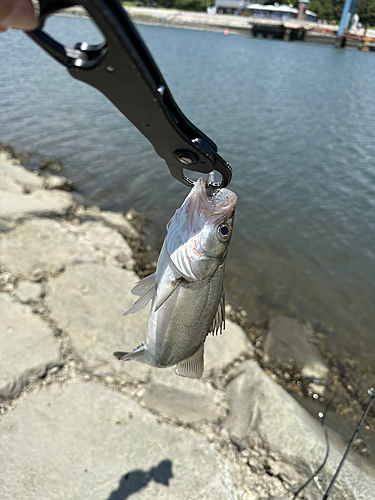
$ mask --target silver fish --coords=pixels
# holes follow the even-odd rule
[[[176,212],[167,225],[167,234],[159,257],[156,272],[138,282],[132,290],[139,298],[125,314],[131,314],[142,310],[152,299],[146,343],[130,352],[115,352],[114,355],[120,360],[136,360],[153,366],[162,367],[177,365],[176,374],[192,378],[201,378],[204,367],[204,342],[207,335],[221,333],[225,323],[223,282],[225,262],[232,231],[234,213],[237,197],[231,190],[223,189],[207,196],[205,179],[199,178],[182,205]]]

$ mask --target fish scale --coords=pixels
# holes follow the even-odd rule
[[[195,352],[204,341],[212,324],[216,311],[222,288],[217,286],[222,282],[222,271],[220,268],[203,286],[198,282],[181,286],[176,297],[172,296],[170,302],[165,304],[167,309],[163,313],[164,324],[160,324],[161,331],[163,331],[163,339],[161,343],[161,348],[162,356],[158,362],[161,366],[169,366],[177,364],[181,359],[182,355],[186,358]],[[196,321],[196,317],[200,318],[199,322]]]

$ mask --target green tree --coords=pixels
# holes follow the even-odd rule
[[[370,26],[374,26],[375,24],[375,0],[359,0],[356,11],[359,16],[362,23],[363,24]]]
[[[310,0],[309,9],[318,14],[318,19],[324,19],[328,21],[333,21],[340,22],[341,16],[345,2],[345,0]],[[205,11],[207,5],[206,0],[156,0],[156,3],[161,7],[195,11]],[[375,0],[359,0],[356,11],[360,17],[361,23],[371,26],[375,26]],[[154,0],[136,0],[140,3],[146,5],[152,3]],[[294,6],[298,7],[298,0],[291,0]],[[269,0],[268,3],[273,3],[273,0]]]
[[[317,13],[318,19],[334,20],[333,8],[332,4],[330,1],[324,0],[311,0],[309,9],[316,13]]]

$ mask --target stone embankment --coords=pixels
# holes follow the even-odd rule
[[[148,310],[126,317],[121,315],[134,302],[130,290],[139,277],[140,259],[135,249],[142,248],[142,237],[132,222],[135,213],[119,214],[75,204],[64,177],[39,175],[29,171],[3,150],[0,154],[0,461],[1,500],[48,500],[59,499],[121,500],[128,498],[241,500],[292,499],[294,492],[323,461],[326,445],[322,428],[296,401],[262,369],[256,359],[256,350],[240,326],[229,320],[223,336],[206,339],[205,375],[202,380],[183,379],[175,375],[173,369],[155,369],[139,363],[120,363],[111,355],[114,350],[133,348],[146,339]],[[308,345],[309,326],[290,318],[279,318],[272,323],[264,347],[266,361],[270,362],[278,356],[289,358],[287,345],[278,351],[274,348],[283,329],[302,336],[295,356],[303,374],[324,379],[326,373],[323,361]],[[347,461],[331,499],[371,499],[375,490],[375,480],[364,470]],[[319,499],[327,486],[342,455],[343,444],[332,445],[327,463],[318,479],[303,491],[304,499]]]
[[[231,34],[246,34],[250,35],[252,26],[248,17],[222,14],[223,15],[210,15],[204,12],[197,12],[171,9],[144,7],[127,7],[125,9],[135,23],[138,24],[169,27],[207,31],[222,32],[226,30]],[[77,6],[65,10],[60,15],[69,15],[83,17],[87,17],[87,10]]]
[[[225,30],[230,34],[245,34],[250,35],[252,26],[249,20],[249,17],[224,14],[218,15],[210,15],[204,12],[199,12],[185,11],[174,9],[159,9],[144,7],[127,7],[126,10],[136,24],[148,24],[152,25],[170,27],[208,31],[221,32]]]

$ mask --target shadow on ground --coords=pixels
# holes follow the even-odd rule
[[[162,460],[156,467],[152,467],[149,471],[145,471],[137,469],[126,473],[121,479],[118,488],[111,493],[107,500],[125,500],[132,494],[139,491],[143,488],[146,487],[151,480],[169,487],[169,480],[173,477],[171,460]]]

